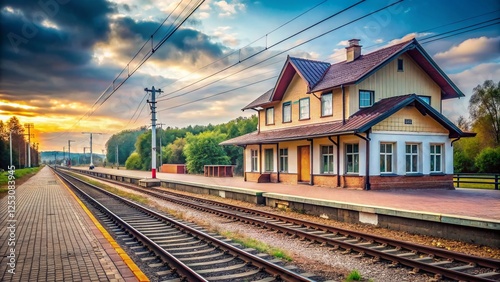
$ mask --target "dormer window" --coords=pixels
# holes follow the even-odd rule
[[[403,59],[398,59],[397,62],[397,66],[398,72],[403,72],[404,70],[404,63]]]
[[[274,107],[270,107],[272,108],[267,108],[266,111],[266,125],[273,125],[274,123]]]
[[[374,91],[366,90],[360,90],[359,93],[359,108],[363,108],[370,107],[373,105],[374,101]]]

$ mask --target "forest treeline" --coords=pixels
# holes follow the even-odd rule
[[[186,164],[189,173],[202,173],[205,164],[235,165],[235,173],[242,174],[243,164],[243,148],[234,146],[220,146],[219,142],[255,131],[257,127],[257,117],[254,115],[250,117],[240,117],[223,124],[203,126],[199,125],[180,128],[175,127],[157,128],[156,140],[157,148],[157,164]],[[127,169],[151,170],[151,130],[143,127],[136,130],[126,130],[112,136],[106,143],[108,166],[117,164],[125,165]]]
[[[15,168],[23,168],[28,166],[28,164],[32,166],[37,166],[39,162],[38,145],[37,143],[28,144],[29,139],[33,140],[33,134],[32,138],[28,138],[28,134],[24,126],[15,115],[5,122],[0,119],[0,170],[7,170],[10,163],[10,145],[12,142],[12,163]],[[28,163],[28,156],[30,160]],[[13,140],[10,140],[11,136]]]

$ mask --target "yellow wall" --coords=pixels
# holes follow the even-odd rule
[[[416,95],[431,96],[431,106],[441,112],[441,89],[408,55],[404,54],[400,57],[404,62],[404,72],[397,72],[397,58],[367,78],[357,85],[345,86],[345,93],[346,102],[345,114],[346,118],[353,114],[359,110],[359,90],[371,90],[375,91],[375,102],[385,98],[415,93]],[[322,93],[306,94],[307,90],[307,83],[297,74],[295,74],[282,99],[274,105],[274,124],[266,125],[265,109],[259,112],[260,118],[260,127],[261,131],[271,130],[288,127],[305,125],[315,123],[328,122],[342,119],[342,92],[340,88],[333,89],[333,116],[325,117],[321,117],[321,100],[314,96],[320,97]],[[304,120],[299,120],[299,100],[303,98],[309,98],[310,106],[310,119]],[[287,102],[292,102],[292,122],[286,123],[282,123],[282,105]]]
[[[405,107],[394,114],[388,118],[379,123],[372,128],[373,131],[392,131],[415,132],[420,132],[443,133],[449,133],[445,128],[432,118],[427,115],[422,115],[416,108],[412,107]],[[405,119],[411,119],[412,123],[411,125],[403,123]]]
[[[274,105],[274,125],[266,125],[265,109],[260,111],[260,126],[261,131],[271,130],[276,129],[293,126],[307,125],[308,124],[332,121],[342,119],[342,96],[340,88],[333,90],[333,116],[321,117],[321,100],[317,98],[321,96],[321,93],[315,93],[316,97],[313,94],[306,94],[307,90],[306,82],[296,73],[288,87],[281,101]],[[310,119],[304,120],[299,120],[299,100],[303,98],[309,98],[310,108]],[[290,101],[292,105],[292,121],[287,123],[283,123],[282,118],[282,104]]]
[[[431,106],[441,113],[441,89],[408,55],[404,54],[400,57],[404,62],[404,72],[397,72],[397,58],[367,78],[357,85],[349,86],[351,93],[349,105],[349,110],[352,114],[359,110],[359,90],[374,90],[375,94],[374,103],[384,98],[414,93],[418,95],[431,96]]]

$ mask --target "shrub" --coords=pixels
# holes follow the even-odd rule
[[[142,166],[142,164],[140,156],[137,152],[133,152],[127,159],[125,163],[126,169],[135,170],[140,170]]]
[[[477,157],[476,156],[475,164],[479,171],[479,172],[484,173],[500,173],[500,146],[495,149],[491,148],[487,148],[481,151]]]

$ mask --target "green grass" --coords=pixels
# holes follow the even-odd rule
[[[34,167],[32,168],[16,169],[14,173],[16,184],[18,184],[21,180],[25,180],[34,175],[42,168],[40,167]],[[0,173],[0,193],[9,191],[8,190],[8,179],[9,171],[4,171]]]
[[[281,249],[271,246],[265,243],[252,238],[247,237],[239,232],[223,231],[220,234],[244,246],[244,247],[256,249],[260,252],[266,253],[274,257],[286,260],[287,261],[292,261],[292,257],[285,251]]]
[[[474,178],[460,177],[460,188],[466,188],[487,189],[494,189],[495,187],[494,183],[495,179],[480,179]],[[478,182],[482,182],[480,183],[462,183],[462,181]],[[454,183],[455,187],[457,187],[457,183]],[[455,176],[454,181],[458,180]]]
[[[345,282],[358,281],[359,281],[363,278],[362,277],[358,270],[352,270],[347,276],[345,280]]]

